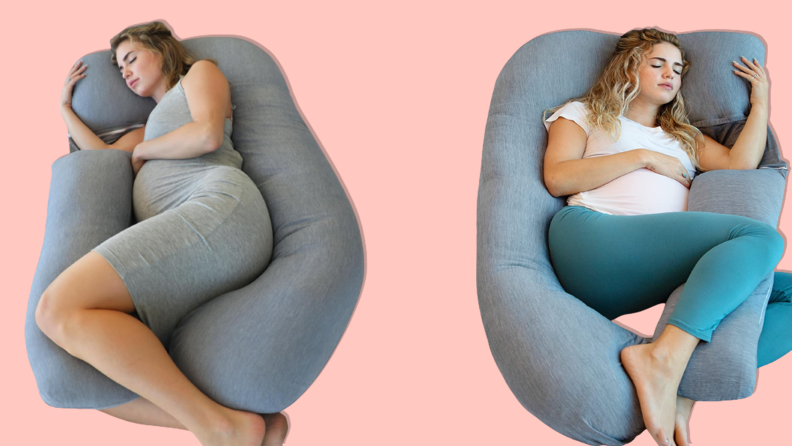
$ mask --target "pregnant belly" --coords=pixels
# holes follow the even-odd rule
[[[196,187],[196,180],[202,175],[202,171],[207,169],[198,163],[191,163],[184,160],[149,160],[141,168],[133,184],[133,208],[136,220],[140,222],[181,204],[192,194]],[[182,161],[181,163],[170,161]]]
[[[667,212],[681,212],[687,210],[687,205],[689,189],[678,182],[666,176],[642,168],[629,173],[599,187],[581,194],[581,198],[584,203],[602,211],[617,215],[636,215]]]

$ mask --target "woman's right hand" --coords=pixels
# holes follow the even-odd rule
[[[60,104],[61,107],[71,107],[72,103],[72,93],[74,84],[81,78],[85,77],[84,71],[87,65],[80,66],[83,61],[78,61],[70,70],[66,81],[63,88]]]
[[[691,182],[687,169],[677,157],[667,155],[654,151],[646,149],[639,149],[646,151],[646,168],[654,172],[668,177],[678,182],[684,186],[690,189]]]

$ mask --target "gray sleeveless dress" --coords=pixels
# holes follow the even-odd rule
[[[92,250],[103,256],[118,273],[128,289],[140,320],[152,330],[167,348],[172,332],[185,316],[209,300],[232,290],[246,286],[262,274],[271,259],[273,241],[271,224],[266,204],[256,185],[241,169],[243,158],[234,148],[231,138],[232,122],[226,118],[223,145],[217,150],[192,159],[155,159],[146,161],[136,176],[133,187],[133,209],[138,223],[110,238]],[[180,81],[164,95],[148,117],[144,140],[153,139],[170,132],[192,121],[188,103]]]

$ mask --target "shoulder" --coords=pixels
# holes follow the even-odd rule
[[[544,124],[548,132],[552,123],[562,117],[566,119],[574,122],[585,131],[586,135],[590,134],[592,130],[588,124],[586,117],[588,113],[586,106],[581,102],[573,101],[563,105],[559,108],[549,117],[545,120]]]
[[[199,60],[194,62],[188,71],[188,75],[191,73],[198,73],[207,71],[215,71],[222,74],[218,67],[213,63],[207,60]]]
[[[191,86],[206,87],[210,87],[214,86],[219,87],[228,86],[227,80],[218,66],[213,63],[206,60],[199,60],[192,65],[186,74],[182,79],[182,85],[187,88]]]
[[[561,109],[579,112],[577,113],[587,114],[588,110],[586,106],[583,102],[576,101],[572,101],[564,105]]]
[[[585,121],[588,114],[588,109],[584,103],[578,101],[574,101],[566,104],[560,108],[559,108],[557,112],[559,116],[579,118],[580,121]]]

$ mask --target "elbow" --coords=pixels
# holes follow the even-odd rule
[[[566,194],[563,189],[564,185],[559,183],[559,177],[556,171],[552,169],[544,169],[543,179],[546,187],[551,196],[558,198]]]
[[[213,152],[217,150],[222,146],[223,140],[223,135],[222,133],[219,135],[210,128],[207,128],[205,133],[203,145],[206,153]]]
[[[754,165],[749,164],[742,162],[730,162],[728,166],[729,171],[730,170],[754,170],[758,168],[758,163]]]
[[[557,189],[555,182],[548,176],[546,174],[544,179],[545,181],[546,190],[547,189],[551,196],[558,198],[561,195]]]
[[[213,152],[217,150],[221,147],[222,143],[221,141],[219,142],[215,139],[216,140],[211,140],[211,142],[207,145],[208,151],[209,152]]]

